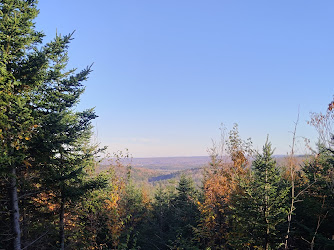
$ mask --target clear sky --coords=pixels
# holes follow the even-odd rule
[[[207,150],[212,144],[210,139],[219,139],[219,127],[222,122],[229,128],[238,123],[241,136],[245,139],[251,137],[256,149],[261,149],[268,134],[277,154],[286,154],[289,150],[295,120],[300,108],[300,120],[297,133],[300,138],[304,136],[316,141],[316,132],[306,123],[312,112],[325,111],[328,104],[333,99],[334,65],[334,1],[288,0],[279,1],[199,0],[99,0],[95,1],[81,0],[41,0],[39,4],[40,14],[36,21],[36,27],[46,33],[45,41],[52,39],[56,33],[66,34],[76,30],[70,49],[70,67],[81,69],[94,62],[93,71],[86,83],[86,90],[78,109],[95,107],[99,118],[94,122],[100,143],[109,146],[110,153],[128,148],[133,157],[182,156],[207,155]],[[303,152],[302,138],[299,151]]]

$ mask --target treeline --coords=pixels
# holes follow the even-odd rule
[[[334,203],[333,173],[334,151],[321,145],[315,155],[308,157],[301,165],[299,160],[292,152],[286,159],[284,166],[277,166],[270,143],[266,142],[261,152],[253,152],[250,141],[243,141],[239,136],[237,124],[229,133],[228,139],[224,140],[231,162],[226,162],[215,146],[211,152],[211,161],[205,169],[201,187],[196,187],[192,179],[184,175],[175,183],[158,187],[152,194],[149,186],[137,186],[132,181],[130,167],[127,175],[117,176],[112,170],[117,167],[125,167],[118,163],[109,171],[109,184],[108,188],[93,191],[85,196],[83,204],[78,203],[76,212],[80,211],[81,216],[77,217],[77,224],[68,235],[68,244],[72,244],[81,249],[242,249],[333,249],[334,245],[333,235]],[[83,235],[77,234],[72,234],[79,230]]]
[[[334,152],[332,148],[332,133],[330,124],[333,120],[333,102],[325,115],[314,115],[310,121],[319,131],[321,142],[316,152],[301,164],[297,163],[293,148],[284,167],[278,167],[272,156],[273,152],[269,140],[265,143],[262,152],[253,152],[250,141],[243,141],[239,136],[237,125],[229,133],[227,139],[222,141],[230,158],[228,163],[214,146],[211,153],[211,162],[205,169],[201,187],[195,187],[192,179],[183,175],[177,183],[159,187],[155,191],[148,185],[139,186],[132,182],[131,166],[122,166],[122,159],[117,159],[107,170],[97,173],[98,157],[105,150],[91,143],[91,122],[96,116],[93,109],[78,112],[75,108],[84,90],[83,83],[91,71],[90,67],[79,72],[67,69],[67,50],[73,35],[57,35],[54,40],[44,45],[42,33],[35,30],[33,19],[39,14],[34,0],[5,0],[0,2],[0,218],[0,249],[334,249]],[[116,171],[117,168],[126,168],[126,171]]]

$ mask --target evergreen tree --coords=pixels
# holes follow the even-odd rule
[[[199,218],[199,210],[197,202],[198,200],[198,193],[195,188],[193,181],[191,178],[184,175],[181,175],[178,185],[176,188],[177,192],[175,199],[172,202],[172,212],[174,220],[172,231],[176,233],[176,238],[172,244],[174,249],[197,249],[195,239],[194,228],[197,226]]]
[[[138,245],[143,244],[144,239],[141,238],[143,237],[141,234],[144,229],[143,224],[148,215],[149,209],[148,207],[149,201],[148,197],[145,197],[143,189],[137,187],[130,181],[127,185],[125,190],[125,194],[121,202],[121,204],[124,210],[126,215],[124,219],[124,227],[120,239],[120,243],[119,248],[124,249],[138,249]]]
[[[74,111],[75,105],[79,102],[80,96],[84,90],[82,82],[86,80],[91,68],[89,67],[78,73],[73,70],[66,70],[68,60],[67,51],[72,34],[65,36],[57,36],[53,42],[48,43],[44,49],[49,59],[49,67],[43,83],[35,92],[32,100],[35,105],[35,113],[38,124],[38,132],[34,138],[32,138],[30,145],[30,152],[32,157],[36,164],[40,166],[40,171],[43,176],[42,180],[45,190],[54,194],[55,203],[59,205],[58,211],[59,221],[59,245],[60,249],[64,249],[65,245],[65,212],[70,204],[82,196],[88,191],[103,186],[105,181],[101,178],[93,179],[89,179],[87,173],[93,158],[101,150],[90,146],[91,128],[91,121],[97,117],[92,109],[81,112]]]
[[[34,130],[35,123],[32,114],[32,109],[30,99],[30,94],[32,90],[42,82],[46,62],[44,53],[37,49],[43,35],[41,32],[35,32],[33,20],[37,15],[36,1],[32,0],[27,1],[21,0],[3,0],[0,4],[0,172],[3,179],[1,184],[8,186],[9,194],[6,203],[2,208],[8,209],[11,216],[11,234],[12,244],[11,248],[16,249],[21,249],[21,237],[18,188],[19,181],[17,174],[20,170],[26,157],[26,144],[30,139]]]
[[[305,164],[302,169],[306,178],[304,186],[305,191],[301,196],[302,202],[297,204],[296,209],[297,229],[295,233],[295,240],[300,247],[311,249],[331,249],[334,247],[333,238],[334,224],[333,226],[334,214],[334,151],[325,147],[320,144],[318,153],[308,161]]]
[[[175,185],[167,185],[165,188],[160,185],[157,189],[154,194],[154,198],[152,204],[152,210],[149,218],[145,222],[143,234],[143,238],[145,238],[141,244],[146,249],[168,249],[168,242],[170,239],[174,239],[173,236],[174,232],[172,230],[173,220],[174,216],[172,210],[172,201],[175,197],[176,193]]]
[[[179,183],[171,182],[165,187],[159,186],[155,193],[154,199],[151,206],[146,206],[146,212],[140,224],[138,224],[138,246],[142,249],[199,249],[199,245],[195,235],[195,229],[198,223],[200,214],[197,203],[198,199],[198,193],[191,178],[181,175]]]
[[[268,249],[276,249],[280,247],[283,242],[282,234],[283,232],[281,228],[286,220],[288,206],[287,201],[288,193],[289,189],[284,182],[276,165],[276,161],[272,157],[273,152],[270,143],[266,142],[263,148],[263,153],[257,155],[252,165],[253,169],[252,176],[239,180],[240,193],[236,193],[233,199],[234,225],[234,231],[231,235],[231,241],[236,247]]]

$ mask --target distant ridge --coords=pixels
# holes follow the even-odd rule
[[[176,170],[183,170],[193,168],[203,167],[204,165],[208,164],[210,160],[210,156],[195,156],[191,157],[165,157],[143,158],[134,158],[131,160],[131,164],[133,167],[142,168],[150,168],[162,170],[169,170],[167,171]]]
[[[124,165],[130,165],[135,168],[140,168],[153,169],[163,171],[173,171],[171,172],[177,171],[203,167],[207,165],[210,161],[210,156],[186,156],[184,157],[154,157],[132,158],[127,158],[121,160]],[[288,155],[275,155],[274,157],[279,161],[283,160]],[[104,160],[101,164],[105,166],[109,164],[112,159],[108,160]],[[296,157],[304,157],[302,156],[296,155]],[[228,162],[228,158],[226,155],[226,159]]]
[[[122,163],[126,165],[130,165],[135,168],[143,168],[160,170],[165,171],[176,171],[189,169],[194,168],[202,167],[208,164],[210,160],[210,156],[191,156],[187,157],[156,157],[136,158],[122,159]],[[102,161],[102,165],[108,165],[113,159],[107,160]]]

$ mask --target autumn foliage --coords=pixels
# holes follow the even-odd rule
[[[319,142],[316,149],[311,148],[311,155],[296,156],[294,149],[296,134],[295,128],[292,150],[285,161],[276,157],[268,139],[261,152],[254,152],[250,139],[242,140],[236,123],[226,136],[223,127],[221,141],[209,150],[210,162],[204,167],[201,183],[197,183],[183,172],[175,174],[176,178],[149,184],[145,175],[153,173],[147,171],[136,179],[128,153],[117,152],[113,157],[104,154],[106,148],[93,141],[92,121],[97,117],[93,108],[78,112],[77,105],[85,89],[84,83],[92,70],[90,65],[80,71],[68,68],[68,52],[73,33],[66,35],[57,34],[53,40],[43,44],[43,32],[36,31],[34,20],[38,14],[37,0],[2,0],[0,6],[0,249],[28,250],[71,249],[207,249],[334,249],[334,138],[333,134],[334,102],[330,103],[325,113],[313,113],[309,122],[319,133]],[[111,160],[108,164],[101,164],[103,158]]]

